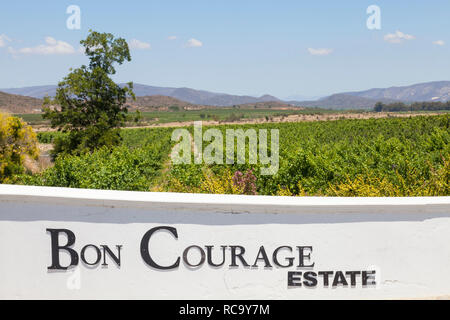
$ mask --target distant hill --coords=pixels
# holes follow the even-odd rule
[[[358,109],[373,109],[376,103],[379,101],[386,103],[394,102],[397,100],[387,99],[371,99],[363,97],[354,96],[347,94],[336,94],[314,101],[291,101],[290,103],[297,106],[310,107],[315,107],[327,109],[337,109],[341,110]]]
[[[134,84],[134,91],[137,96],[147,96],[160,95],[167,96],[198,105],[221,106],[230,106],[251,103],[274,101],[281,101],[277,98],[269,95],[265,95],[260,97],[244,96],[234,95],[222,93],[218,93],[201,90],[197,90],[189,88],[179,88],[157,87],[138,84]]]
[[[30,87],[16,88],[0,89],[1,92],[18,95],[36,98],[38,99],[42,99],[47,95],[51,97],[55,96],[57,86],[53,85],[47,85],[45,86],[36,86]]]
[[[132,111],[138,110],[143,111],[161,110],[166,110],[170,107],[178,107],[182,109],[192,110],[206,108],[215,108],[215,106],[202,105],[194,104],[171,97],[159,95],[137,97],[134,101],[130,99],[127,102],[128,109]],[[40,113],[41,111],[43,100],[35,98],[1,92],[0,93],[0,112],[17,113]],[[274,102],[260,102],[249,104],[235,105],[241,108],[287,108],[291,105],[276,101]]]
[[[0,92],[0,111],[4,112],[13,113],[40,113],[42,106],[42,100],[34,98]]]
[[[349,92],[344,94],[378,100],[383,99],[390,99],[408,102],[431,101],[440,101],[444,102],[450,100],[450,81],[438,81],[434,82],[422,83],[409,86],[384,88],[386,89],[379,88],[358,92]]]
[[[281,101],[277,98],[269,95],[264,95],[260,97],[244,96],[211,92],[203,90],[197,90],[189,88],[158,87],[139,84],[134,84],[134,91],[136,96],[151,96],[158,95],[170,97],[193,104],[207,106],[229,106],[263,102]]]
[[[252,103],[275,101],[280,101],[278,98],[268,95],[257,97],[233,95],[221,93],[217,93],[201,90],[185,88],[158,87],[139,84],[134,84],[134,91],[136,96],[153,96],[155,95],[171,97],[193,104],[215,106],[229,106]],[[46,86],[41,86],[18,88],[0,89],[0,91],[8,93],[32,97],[42,99],[47,95],[54,96],[56,91],[57,86],[48,85]]]
[[[317,107],[333,109],[372,109],[378,101],[385,103],[400,102],[444,101],[450,101],[450,81],[437,81],[425,83],[416,84],[409,86],[371,89],[364,91],[339,93],[314,101],[283,101],[271,95],[264,95],[260,97],[244,96],[198,90],[187,88],[157,87],[140,84],[134,84],[134,91],[137,97],[148,97],[135,105],[139,108],[138,104],[147,99],[147,106],[156,106],[159,102],[163,106],[173,105],[186,106],[198,105],[199,106],[227,106],[248,105],[264,103],[272,103],[289,104],[297,106],[310,107]],[[9,93],[37,98],[42,98],[48,95],[53,96],[56,90],[56,86],[39,86],[32,87],[9,89],[0,89],[0,91]],[[158,96],[158,98],[149,99],[148,96]],[[169,100],[168,98],[177,99],[175,100]],[[140,107],[146,107],[141,104]]]
[[[376,102],[390,103],[397,102],[403,102],[408,103],[412,102],[435,101],[440,101],[444,102],[450,100],[450,81],[438,81],[432,82],[416,84],[409,86],[384,88],[377,88],[364,91],[339,93],[314,101],[289,101],[294,105],[308,107],[319,107],[333,109],[371,109],[375,106]]]
[[[170,97],[161,95],[154,95],[152,96],[136,97],[136,100],[134,101],[130,99],[127,102],[130,110],[150,111],[156,108],[160,109],[161,108],[166,109],[170,107],[178,107],[182,109],[190,109],[213,108],[216,106],[194,104]],[[267,102],[260,102],[243,104],[235,105],[236,107],[243,108],[272,108],[277,109],[288,108],[292,108],[292,105],[290,104],[278,101],[269,101]]]
[[[202,108],[203,106],[193,104],[170,97],[161,95],[154,95],[151,96],[136,97],[136,100],[134,101],[130,99],[127,102],[128,108],[132,111],[136,110],[145,111],[150,111],[161,108],[166,109],[170,107],[178,107],[181,109],[185,108],[188,109]]]

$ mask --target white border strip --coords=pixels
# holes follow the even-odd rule
[[[386,212],[425,213],[429,212],[450,214],[450,197],[404,197],[400,198],[388,197],[369,198],[359,197],[350,198],[344,197],[291,197],[269,196],[224,195],[206,194],[168,193],[139,192],[61,188],[7,185],[0,185],[0,204],[5,201],[38,202],[65,204],[98,205],[102,206],[111,205],[128,207],[169,208],[219,212],[240,211],[247,213],[284,213],[293,212],[297,213],[330,212],[340,213],[345,212],[375,212],[379,213]]]

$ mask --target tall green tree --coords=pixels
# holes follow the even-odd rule
[[[126,101],[128,97],[135,99],[132,82],[123,87],[115,83],[110,77],[116,73],[114,66],[131,60],[128,44],[123,38],[115,38],[111,33],[100,33],[90,30],[88,37],[80,42],[90,62],[88,66],[84,65],[77,69],[71,71],[58,85],[55,98],[52,100],[47,97],[44,101],[44,118],[50,120],[52,127],[67,133],[55,141],[55,154],[64,153],[79,154],[86,151],[91,151],[103,146],[114,146],[120,142],[119,128],[124,125],[127,115]]]
[[[375,104],[374,111],[377,112],[382,112],[383,110],[384,104],[382,102],[378,102]]]

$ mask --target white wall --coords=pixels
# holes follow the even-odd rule
[[[129,299],[343,299],[426,298],[450,296],[450,197],[424,198],[300,198],[147,193],[28,187],[0,185],[0,299]],[[246,256],[252,265],[260,246],[264,246],[269,254],[278,246],[313,246],[311,261],[316,264],[311,270],[298,268],[232,268],[228,267],[212,268],[206,264],[199,268],[191,269],[182,262],[177,269],[169,271],[155,270],[144,263],[140,251],[141,239],[148,230],[158,226],[172,226],[178,230],[178,241],[166,232],[159,232],[151,239],[149,249],[153,257],[161,264],[171,264],[189,245],[242,245],[247,249]],[[51,245],[49,229],[70,229],[77,237],[74,249],[79,252],[85,244],[122,246],[120,268],[113,263],[106,267],[89,267],[80,263],[78,268],[58,272],[46,270],[51,263]],[[287,286],[287,271],[352,270],[377,270],[377,286],[362,287],[359,282],[355,287],[325,287],[321,284],[313,288]],[[62,262],[68,262],[68,254],[61,254]],[[191,260],[199,261],[194,253]]]

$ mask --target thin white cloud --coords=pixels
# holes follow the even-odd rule
[[[438,41],[433,41],[434,46],[435,45],[444,46],[445,44],[446,43],[442,40],[436,40]]]
[[[12,48],[8,48],[9,52],[13,54],[25,54],[48,55],[61,55],[74,54],[77,52],[74,47],[66,42],[57,40],[51,37],[45,37],[45,44],[40,45],[35,47],[28,47],[17,49]]]
[[[4,34],[1,34],[0,37],[0,48],[6,46],[8,42],[11,42],[12,40]]]
[[[170,36],[169,35],[168,40],[176,40],[177,38],[177,36]]]
[[[200,41],[196,39],[192,38],[193,39],[189,39],[186,44],[187,47],[202,47],[203,45],[204,44]]]
[[[324,56],[331,54],[333,51],[333,49],[325,48],[316,48],[318,49],[312,48],[308,48],[307,50],[311,55]]]
[[[143,50],[146,49],[150,49],[151,47],[150,43],[144,42],[136,39],[132,39],[129,43],[130,48],[133,49],[139,49]]]
[[[407,34],[404,33],[400,31],[396,31],[396,32],[391,34],[387,34],[384,36],[384,40],[390,43],[399,44],[405,41],[414,40],[415,38],[415,36]]]

